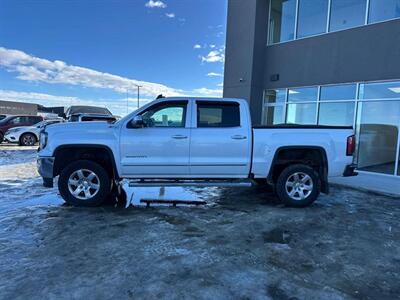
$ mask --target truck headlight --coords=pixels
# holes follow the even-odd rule
[[[46,147],[48,139],[48,135],[47,132],[42,132],[44,131],[40,132],[39,145],[39,149],[44,149]]]

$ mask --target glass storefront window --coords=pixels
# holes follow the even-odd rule
[[[328,6],[329,0],[299,0],[298,25],[297,38],[301,38],[323,33],[326,33]]]
[[[356,126],[357,142],[357,151],[354,158],[358,163],[360,170],[400,176],[400,81],[371,82],[348,84],[342,84],[284,89],[266,90],[265,94],[262,124],[266,125],[287,124],[340,126]],[[357,114],[357,120],[353,119]]]
[[[400,17],[400,0],[370,0],[369,15],[368,23],[373,23]]]
[[[266,125],[271,125],[284,124],[284,106],[282,105],[276,105],[278,106],[273,106],[265,107],[264,109],[263,124]]]
[[[331,13],[330,20],[329,31],[334,31],[341,30],[362,25],[364,25],[365,21],[365,14],[366,10],[367,0],[331,0]]]
[[[296,7],[296,0],[271,0],[270,20],[269,25],[269,39],[268,43],[271,44],[286,41],[293,40],[294,38],[295,23]]]
[[[371,83],[361,84],[360,87],[360,93],[359,98],[362,99],[400,99],[400,82],[381,82],[379,83]]]
[[[303,88],[289,89],[288,96],[288,102],[312,102],[317,101],[318,95],[318,88],[316,87],[306,87],[308,88]]]
[[[316,124],[316,113],[317,105],[312,103],[304,103],[302,104],[288,104],[287,107],[287,112],[286,123],[291,124],[312,125]]]
[[[265,104],[284,103],[286,100],[286,89],[276,89],[274,90],[267,90],[265,93],[265,97],[264,102]]]
[[[354,116],[355,102],[334,102],[332,103],[321,103],[319,111],[319,118],[318,125],[341,126],[353,126],[354,120]]]
[[[400,101],[369,101],[359,103],[357,124],[358,146],[358,165],[360,170],[395,175],[395,164],[397,157],[397,150],[399,133]]]
[[[357,88],[356,84],[345,84],[347,85],[322,86],[321,89],[320,101],[339,100],[351,100],[356,98],[356,92]]]

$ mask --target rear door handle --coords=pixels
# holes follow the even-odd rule
[[[240,140],[247,139],[247,137],[242,135],[234,135],[230,137],[233,139]]]
[[[187,139],[187,136],[183,135],[175,135],[173,136],[172,137],[172,138],[177,139]]]

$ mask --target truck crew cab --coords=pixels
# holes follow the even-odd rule
[[[321,192],[328,193],[328,176],[354,175],[352,161],[355,142],[352,127],[341,127],[285,125],[270,127],[252,127],[248,103],[241,99],[192,98],[160,98],[133,112],[113,124],[102,122],[65,123],[51,126],[41,133],[38,169],[44,181],[45,186],[52,186],[54,177],[59,176],[58,187],[61,195],[66,202],[79,206],[95,206],[103,203],[111,191],[113,183],[118,183],[124,179],[133,182],[173,182],[177,184],[243,186],[243,183],[259,183],[272,185],[278,197],[288,206],[303,207],[312,204]]]

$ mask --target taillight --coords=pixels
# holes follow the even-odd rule
[[[352,135],[347,138],[346,155],[348,156],[352,156],[354,154],[355,150],[356,142],[355,135]]]

